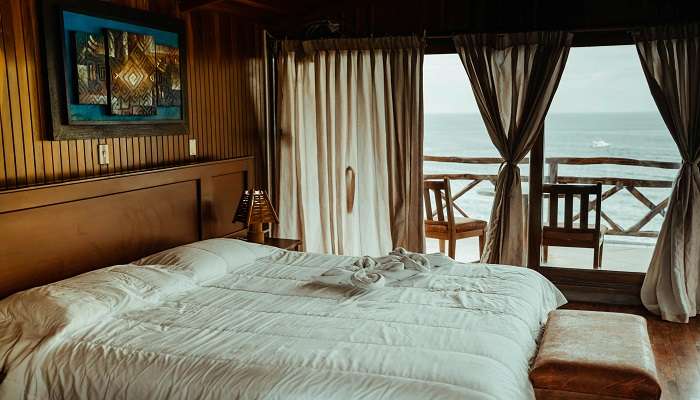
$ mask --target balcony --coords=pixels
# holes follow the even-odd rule
[[[673,180],[665,177],[669,171],[658,173],[653,171],[676,170],[681,166],[675,162],[644,160],[614,157],[553,157],[545,159],[544,183],[583,184],[602,183],[601,223],[609,228],[606,235],[602,266],[605,269],[621,271],[646,272],[659,231],[661,220],[665,215]],[[494,186],[497,176],[494,172],[502,162],[501,158],[481,157],[425,156],[425,179],[441,179],[446,176],[451,179],[455,215],[487,219],[494,194]],[[592,250],[586,249],[559,247],[549,247],[549,260],[541,265],[592,269]],[[456,258],[460,261],[471,262],[479,259],[477,239],[464,239],[457,242]],[[591,166],[606,166],[605,172],[617,171],[613,174],[590,174]],[[427,251],[439,251],[438,240],[427,239]],[[527,207],[527,172],[522,173],[524,203]],[[545,195],[543,199],[543,211],[548,210],[548,199]],[[543,223],[547,225],[547,212],[543,212]],[[595,202],[591,202],[588,210],[595,210]],[[529,161],[525,159],[522,163],[525,167]],[[575,222],[579,215],[574,215]]]

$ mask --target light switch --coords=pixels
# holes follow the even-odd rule
[[[196,139],[189,139],[189,155],[192,156],[196,156],[197,154],[197,143]]]
[[[99,144],[98,146],[98,150],[99,164],[101,165],[105,165],[109,164],[110,160],[109,159],[109,148],[107,144]]]

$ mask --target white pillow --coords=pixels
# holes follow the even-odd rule
[[[165,296],[177,292],[194,288],[194,282],[181,274],[163,269],[130,264],[115,266],[93,271],[58,282],[20,292],[0,301],[0,367],[9,368],[21,362],[40,346],[45,345],[60,334],[88,326],[115,313],[129,310],[158,302]]]
[[[199,283],[218,277],[252,263],[257,259],[274,253],[280,249],[233,239],[209,239],[184,245],[163,251],[143,258],[134,263],[138,265],[151,265],[182,273]]]
[[[17,293],[0,302],[0,321],[12,321],[35,329],[39,332],[57,331],[70,326],[82,326],[113,312],[136,306],[159,301],[162,297],[172,293],[192,288],[194,284],[184,276],[167,270],[152,267],[129,264],[100,269],[47,285]]]
[[[165,296],[194,288],[201,282],[224,274],[250,264],[258,258],[275,253],[280,249],[230,239],[213,239],[182,246],[145,257],[132,264],[114,266],[93,271],[58,282],[20,292],[0,301],[0,367],[7,368],[20,362],[42,345],[64,332],[82,328],[117,312],[122,312],[159,302]]]
[[[58,282],[17,293],[0,302],[0,323],[17,322],[42,334],[63,329],[70,326],[82,326],[115,311],[160,301],[163,296],[196,287],[196,283],[211,279],[254,262],[258,258],[274,253],[279,249],[231,239],[212,239],[173,248],[144,258],[132,264],[109,267],[89,272]]]
[[[200,249],[214,254],[223,259],[227,266],[227,272],[232,272],[252,263],[259,258],[265,257],[281,251],[280,249],[268,246],[248,242],[241,240],[220,238],[218,239],[213,239],[192,243],[184,246]]]
[[[152,265],[172,271],[180,273],[192,279],[198,283],[224,275],[228,270],[226,261],[218,255],[209,251],[188,245],[184,245],[157,253],[143,258],[135,262],[136,265]]]

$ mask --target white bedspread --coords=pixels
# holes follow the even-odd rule
[[[0,363],[7,377],[0,386],[0,398],[61,399],[502,399],[510,400],[535,398],[528,377],[529,360],[534,356],[539,332],[548,312],[566,302],[560,292],[538,273],[524,268],[453,263],[382,289],[364,293],[357,290],[322,287],[308,283],[310,279],[333,267],[350,264],[357,258],[282,251],[226,239],[215,239],[167,251],[138,262],[152,266],[127,265],[96,271],[63,282],[13,296],[0,302]],[[55,303],[48,308],[41,304],[47,298]]]

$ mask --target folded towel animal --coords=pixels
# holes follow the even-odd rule
[[[349,270],[344,268],[336,267],[325,272],[320,276],[315,277],[313,281],[315,283],[329,286],[352,287],[366,290],[370,290],[384,287],[387,281],[382,274],[365,269]]]
[[[373,258],[369,256],[364,256],[362,257],[361,257],[352,264],[350,268],[353,270],[366,269],[374,269],[379,263],[378,261]]]
[[[379,288],[384,287],[386,283],[386,279],[381,273],[369,271],[365,269],[358,270],[360,271],[355,271],[351,276],[351,282],[353,286],[358,288],[367,290]]]
[[[347,267],[336,267],[324,272],[321,276],[315,277],[314,282],[326,285],[352,287],[369,290],[383,287],[388,284],[410,278],[421,272],[430,272],[431,264],[429,260],[421,254],[409,252],[402,248],[397,248],[386,256],[375,258],[367,256],[360,257]]]
[[[401,257],[404,262],[410,264],[410,268],[418,270],[422,272],[429,272],[431,269],[431,263],[425,255],[418,253],[410,252],[400,246],[391,252],[390,255],[393,256]],[[405,267],[409,270],[409,265]]]

